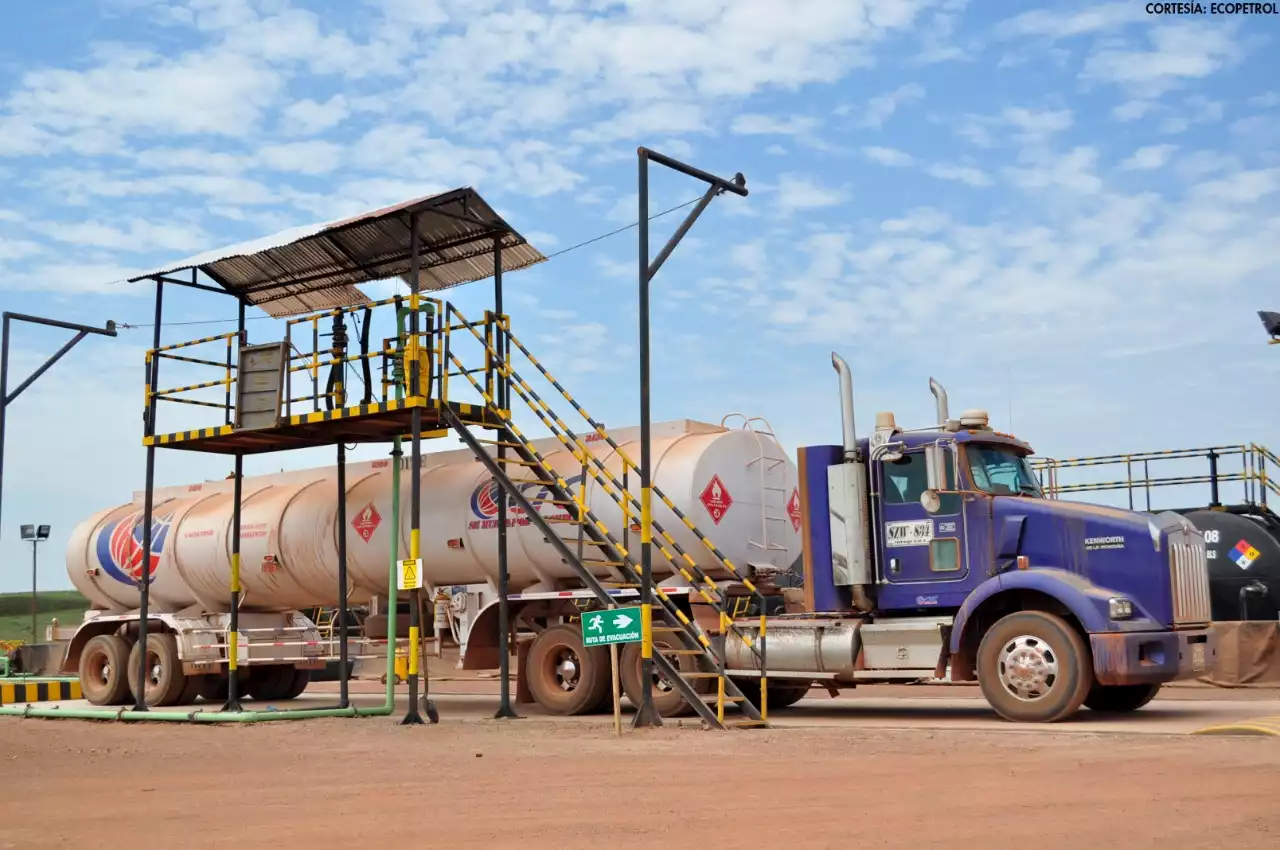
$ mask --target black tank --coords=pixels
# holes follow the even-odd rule
[[[1182,512],[1203,535],[1206,542],[1212,617],[1214,621],[1236,621],[1242,619],[1241,589],[1256,581],[1266,587],[1266,594],[1249,594],[1245,597],[1248,619],[1273,621],[1280,618],[1280,523],[1273,514],[1248,515],[1205,509],[1196,509]]]

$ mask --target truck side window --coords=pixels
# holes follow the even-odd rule
[[[884,498],[887,503],[894,504],[918,503],[921,495],[927,486],[927,477],[923,451],[906,452],[896,461],[882,463],[884,483]],[[960,513],[960,500],[957,494],[942,494],[939,515],[951,515]],[[948,453],[946,466],[947,484],[948,489],[955,487],[954,465]]]
[[[957,538],[935,538],[930,544],[930,570],[936,572],[949,572],[958,571],[961,567],[960,563],[959,542]]]

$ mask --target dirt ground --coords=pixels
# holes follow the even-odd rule
[[[7,788],[0,800],[0,849],[271,848],[285,850],[358,847],[541,848],[670,847],[843,848],[984,848],[1023,845],[1038,848],[1274,848],[1280,845],[1280,739],[1061,734],[1039,731],[984,732],[826,728],[714,732],[670,727],[615,736],[608,722],[586,724],[447,721],[433,727],[402,728],[394,718],[337,719],[218,728],[0,718],[0,758]]]

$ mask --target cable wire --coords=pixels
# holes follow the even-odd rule
[[[546,255],[547,260],[566,254],[637,227],[639,220],[606,233],[591,238]],[[238,319],[215,320],[169,321],[164,323],[164,327],[238,323]],[[657,213],[648,218],[652,221],[694,204],[701,200],[701,196]],[[124,329],[140,329],[155,327],[150,323],[117,323],[117,327]],[[273,319],[272,316],[247,316],[246,321]]]

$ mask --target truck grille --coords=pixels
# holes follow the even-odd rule
[[[1170,535],[1170,568],[1174,625],[1208,623],[1211,618],[1206,551],[1204,542],[1193,532],[1189,534],[1176,532]]]

